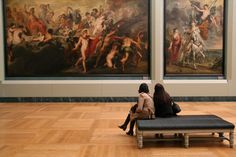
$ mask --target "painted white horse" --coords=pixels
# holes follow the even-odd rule
[[[206,55],[205,57],[204,50],[204,43],[200,36],[201,35],[197,32],[195,30],[192,34],[193,41],[192,39],[190,43],[191,45],[191,50],[193,54],[193,63],[194,69],[197,69],[196,62],[196,56],[199,55],[203,57],[205,60]]]
[[[204,42],[201,37],[199,33],[199,31],[195,30],[196,31],[192,31],[191,34],[187,33],[184,34],[183,40],[181,48],[182,55],[181,53],[180,61],[184,64],[182,65],[188,64],[192,64],[195,70],[196,69],[197,69],[196,61],[196,57],[199,56],[203,57],[204,58],[206,57],[204,53],[204,49],[205,45]],[[193,61],[192,62],[192,63],[189,62]]]

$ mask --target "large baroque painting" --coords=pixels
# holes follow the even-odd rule
[[[165,0],[165,25],[164,50],[165,62],[164,69],[166,77],[176,77],[180,76],[187,77],[224,77],[224,48],[225,16],[225,4],[224,0]]]
[[[4,0],[5,42],[5,74],[7,78],[16,77],[68,77],[99,76],[141,76],[148,77],[150,72],[150,47],[149,20],[150,4],[149,0],[39,0]]]

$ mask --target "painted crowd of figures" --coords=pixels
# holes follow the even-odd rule
[[[7,23],[6,29],[7,33],[7,38],[8,66],[18,61],[16,53],[20,50],[25,51],[30,50],[32,54],[40,53],[42,51],[49,48],[55,48],[57,52],[61,51],[63,53],[61,58],[65,64],[64,68],[69,67],[77,68],[79,73],[87,73],[91,70],[102,67],[125,72],[128,67],[132,66],[137,68],[142,60],[149,61],[144,57],[148,56],[148,28],[144,28],[144,27],[133,30],[132,28],[133,24],[128,29],[127,26],[131,22],[135,23],[142,15],[136,14],[132,19],[124,17],[120,17],[119,20],[115,20],[115,13],[108,8],[101,6],[93,8],[89,11],[85,12],[80,11],[80,9],[74,9],[71,7],[67,7],[66,11],[58,13],[48,4],[42,4],[37,7],[29,7],[25,4],[24,7],[16,7],[10,6],[6,7]],[[57,59],[57,55],[51,58]]]

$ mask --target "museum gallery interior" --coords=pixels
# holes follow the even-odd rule
[[[2,0],[0,4],[2,8],[0,14],[0,66],[0,157],[127,157],[228,157],[236,157],[235,136],[234,131],[236,123],[236,60],[236,38],[236,0],[230,0],[73,0]]]

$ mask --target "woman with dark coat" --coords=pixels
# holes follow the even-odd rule
[[[155,110],[155,116],[158,117],[169,117],[177,115],[173,112],[172,107],[172,98],[170,96],[165,90],[163,86],[164,85],[162,85],[158,83],[158,84],[155,85],[155,90],[153,98],[154,102]]]
[[[134,132],[133,131],[134,126],[137,119],[145,119],[154,118],[155,109],[154,107],[153,100],[150,94],[149,93],[149,89],[147,84],[146,83],[142,83],[139,87],[138,93],[139,92],[138,102],[136,105],[132,106],[128,115],[123,125],[122,125],[118,127],[122,129],[125,131],[130,121],[130,128],[128,132],[125,134],[132,136],[133,136]]]

